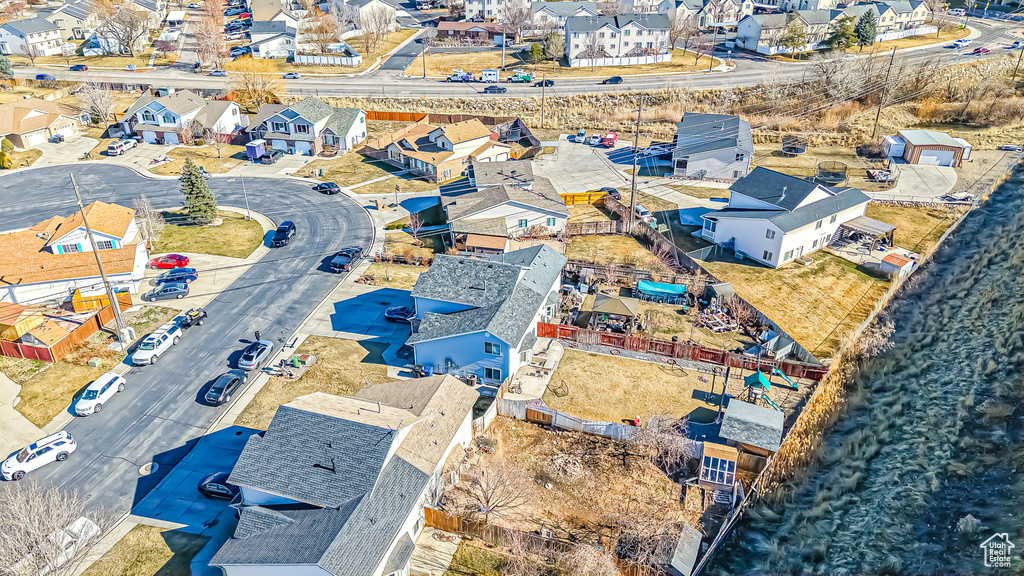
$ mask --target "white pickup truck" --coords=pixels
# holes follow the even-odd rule
[[[178,343],[181,333],[181,329],[177,322],[171,322],[162,326],[143,340],[131,358],[134,365],[154,364],[159,356],[173,345]]]

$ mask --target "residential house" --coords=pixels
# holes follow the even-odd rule
[[[35,56],[48,56],[62,54],[63,41],[60,27],[43,17],[33,18],[6,22],[0,26],[0,54],[7,55],[21,55],[28,54],[30,50]]]
[[[728,402],[719,432],[720,437],[729,441],[730,445],[737,447],[740,451],[766,458],[779,450],[782,439],[785,415],[781,410],[757,405],[731,398]],[[740,457],[740,468],[747,468]]]
[[[234,135],[240,127],[244,127],[247,117],[241,114],[237,102],[217,100],[206,100],[190,90],[177,90],[163,96],[156,96],[151,90],[147,90],[125,112],[120,123],[124,132],[141,136],[146,143],[187,144],[203,136],[208,129],[223,137]]]
[[[568,209],[548,178],[535,177],[530,160],[510,160],[499,162],[475,162],[469,166],[467,178],[442,186],[440,192],[440,203],[449,223],[463,222],[477,222],[498,219],[504,232],[503,237],[527,233],[540,235],[558,232],[564,229],[568,218]]]
[[[253,23],[280,20],[288,21],[291,26],[296,27],[301,17],[301,8],[297,3],[292,0],[250,0],[248,8],[253,18]]]
[[[124,4],[130,4],[135,11],[145,17],[150,30],[155,30],[161,27],[167,12],[167,4],[166,0],[130,0]]]
[[[735,41],[737,48],[768,54],[772,54],[784,50],[778,45],[791,21],[792,16],[782,13],[769,13],[745,16],[739,22]]]
[[[836,10],[839,4],[838,0],[776,0],[780,9],[786,12],[791,12],[799,10]]]
[[[129,47],[122,44],[121,39],[111,31],[109,23],[101,21],[82,46],[82,51],[85,56],[129,53]],[[149,32],[161,28],[166,12],[166,2],[162,0],[131,0],[120,4],[118,10],[129,10],[145,20]],[[136,53],[143,51],[151,42],[149,34],[143,34],[134,40],[131,50]]]
[[[378,158],[428,178],[435,182],[448,180],[464,174],[471,162],[504,161],[510,158],[511,146],[498,142],[499,135],[491,131],[479,119],[475,119],[439,126],[422,123],[412,124],[390,135],[368,142],[367,148],[375,151]]]
[[[487,22],[501,22],[503,15],[503,7],[506,0],[465,0],[464,4],[465,8],[465,16],[466,20],[481,20]]]
[[[709,28],[718,26],[725,27],[736,26],[743,17],[753,14],[754,4],[752,0],[678,0],[674,6],[676,14],[681,14],[688,17],[695,17],[700,28]]]
[[[676,0],[623,0],[623,5],[624,11],[631,13],[667,14],[676,7]]]
[[[67,217],[55,216],[26,230],[0,234],[0,302],[23,303],[40,303],[45,300],[66,301],[79,289],[84,297],[105,293],[80,212]],[[134,219],[134,210],[122,206],[96,201],[85,208],[107,278],[115,290],[137,293],[147,264],[147,252],[143,243],[136,241],[138,227]]]
[[[670,22],[667,16],[662,14],[625,14],[612,17],[602,17],[576,16],[567,18],[564,31],[565,55],[570,61],[585,58],[617,58],[665,54],[669,48],[669,36]]]
[[[946,133],[929,130],[899,130],[896,136],[884,136],[883,141],[883,151],[887,157],[901,158],[906,162],[912,164],[920,164],[955,167],[959,167],[963,160],[969,160],[972,149],[972,145],[962,138],[955,138]]]
[[[281,19],[268,21],[254,21],[249,31],[251,40],[250,46],[253,58],[288,58],[293,56],[298,47],[297,29],[296,25],[290,24],[286,18],[282,16]]]
[[[59,28],[61,37],[63,41],[83,40],[87,38],[94,32],[101,22],[101,17],[94,0],[71,0],[44,17]]]
[[[7,138],[17,148],[23,149],[34,147],[55,135],[59,135],[69,138],[78,133],[83,123],[89,121],[88,115],[60,102],[43,100],[38,98],[30,98],[19,100],[14,100],[0,105],[0,136]]]
[[[678,125],[672,154],[673,176],[700,179],[735,180],[745,176],[750,172],[754,150],[749,122],[733,115],[685,113]]]
[[[859,5],[854,7],[843,9],[795,10],[786,14],[764,14],[744,17],[737,28],[737,47],[765,54],[774,54],[780,52],[803,52],[819,49],[830,36],[837,22],[842,18],[851,16],[858,20],[863,12],[877,12],[874,5]],[[793,48],[785,48],[779,45],[787,27],[796,21],[807,33],[807,42],[804,46]]]
[[[877,7],[876,11],[880,14],[877,24],[877,34],[881,35],[889,32],[911,30],[924,26],[931,16],[932,12],[926,3],[920,0],[893,0],[891,1],[875,3]]]
[[[559,30],[564,29],[566,20],[571,17],[596,17],[600,15],[597,2],[589,1],[540,1],[531,3],[531,11],[534,30]]]
[[[494,23],[442,21],[438,23],[436,40],[441,43],[455,41],[482,42],[486,43],[493,42],[504,35],[499,24]]]
[[[533,345],[537,342],[536,325],[557,315],[562,270],[567,262],[566,257],[544,244],[482,259],[438,254],[428,271],[420,275],[412,291],[416,313],[413,325],[413,333],[407,342],[413,348],[415,364],[432,367],[435,372],[476,378],[490,384],[499,384],[531,361]]]
[[[704,214],[701,235],[707,241],[729,247],[751,259],[773,268],[826,246],[842,224],[864,214],[869,198],[859,189],[847,187],[830,188],[804,179],[759,167],[731,185],[729,201],[725,208]]]
[[[251,120],[248,130],[250,141],[262,139],[267,141],[271,148],[295,154],[316,155],[327,150],[345,152],[353,149],[366,138],[365,111],[351,108],[335,108],[315,97],[308,97],[292,105],[274,104],[265,104]]]
[[[225,576],[264,574],[297,574],[321,576],[392,576],[409,574],[409,561],[415,542],[425,524],[424,507],[435,506],[443,490],[445,466],[449,459],[462,455],[473,438],[473,408],[480,395],[455,377],[443,375],[367,386],[347,398],[318,392],[300,397],[279,407],[265,433],[250,436],[227,481],[240,487],[242,508],[233,534],[213,557],[209,565],[220,568]]]
[[[12,342],[18,341],[24,335],[44,322],[45,318],[43,310],[39,307],[5,302],[0,302],[0,340]]]
[[[396,6],[390,2],[382,0],[346,0],[346,3],[358,12],[360,22],[368,22],[372,19],[376,18],[378,14],[382,14],[390,23],[388,29],[393,31],[398,29]]]

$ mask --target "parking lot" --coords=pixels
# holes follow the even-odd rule
[[[181,299],[158,300],[154,304],[178,310],[187,310],[194,307],[203,307],[210,303],[219,293],[229,289],[236,280],[256,262],[250,260],[203,254],[180,253],[190,258],[189,267],[198,270],[198,278],[189,284],[189,295]],[[168,270],[153,270],[147,269],[140,290],[140,296],[148,293],[156,287],[156,278]],[[154,258],[163,254],[152,254]]]

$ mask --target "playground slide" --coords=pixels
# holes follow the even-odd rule
[[[798,386],[790,378],[777,368],[773,368],[773,374],[780,376],[791,386],[798,391]]]
[[[785,413],[783,409],[780,407],[765,393],[766,394],[762,394],[762,398],[767,401],[768,404],[775,409],[781,412]]]

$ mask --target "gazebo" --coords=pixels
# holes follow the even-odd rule
[[[591,312],[590,327],[597,330],[607,330],[619,332],[628,332],[633,327],[633,323],[639,312],[639,300],[632,298],[602,294],[598,293],[595,298]]]
[[[888,247],[893,247],[893,237],[896,226],[864,216],[859,216],[841,224],[838,231],[842,238],[850,237],[852,239],[863,238],[871,240],[870,249],[872,252],[880,241]]]

